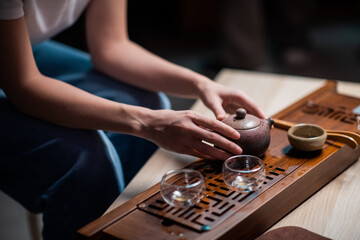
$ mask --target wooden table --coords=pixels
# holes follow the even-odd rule
[[[360,238],[360,162],[358,161],[294,210],[272,227],[272,229],[284,226],[299,226],[333,239],[352,240]],[[325,79],[320,79],[244,71],[237,70],[224,69],[218,75],[215,80],[219,83],[234,88],[243,89],[265,112],[269,116],[273,115],[308,94],[320,87],[325,83]],[[172,169],[183,168],[197,158],[173,153],[160,148],[148,161],[126,188],[110,207],[107,212],[113,209],[157,183],[159,182],[163,174]],[[345,82],[338,82],[338,92],[360,98],[360,84]],[[197,101],[191,109],[204,115],[214,117],[213,113],[202,104],[201,101]]]

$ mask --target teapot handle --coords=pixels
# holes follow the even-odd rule
[[[287,130],[291,127],[295,125],[295,123],[283,120],[277,119],[272,119],[274,123],[274,126],[280,128]]]

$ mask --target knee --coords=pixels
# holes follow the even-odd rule
[[[21,152],[11,153],[8,154],[6,163],[0,161],[0,188],[10,196],[15,199],[32,212],[39,212],[43,210],[44,206],[43,196],[50,192],[61,198],[70,194],[78,193],[82,195],[83,191],[87,189],[92,189],[86,195],[106,196],[108,201],[105,205],[111,203],[124,187],[123,174],[119,158],[115,151],[111,151],[112,145],[105,141],[102,135],[97,131],[76,130],[63,128],[60,131],[54,130],[58,127],[53,127],[48,129],[38,136],[38,138],[32,140],[28,145],[18,149]],[[92,200],[95,196],[91,196],[87,198]]]
[[[77,151],[74,155],[73,166],[67,171],[65,175],[54,184],[42,195],[44,222],[44,236],[49,239],[75,239],[76,230],[98,217],[106,210],[119,194],[120,190],[116,170],[116,162],[120,159],[114,159],[114,154],[109,146],[108,138],[104,139],[104,133],[101,131],[88,131],[76,141],[77,142],[72,144],[73,148],[73,153]]]
[[[123,173],[121,164],[120,159],[112,143],[105,134],[104,132],[99,130],[100,131],[85,131],[89,133],[80,138],[79,140],[74,150],[74,151],[78,151],[78,156],[76,164],[78,169],[83,169],[84,173],[86,172],[87,175],[93,177],[98,177],[98,179],[103,179],[110,182],[116,183],[116,187],[118,191],[122,191],[124,187],[123,178]]]

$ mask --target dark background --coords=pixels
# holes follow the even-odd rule
[[[325,78],[347,81],[360,82],[360,1],[352,0],[294,0],[290,1],[282,0],[265,0],[261,1],[253,0],[155,0],[149,1],[137,0],[128,0],[128,28],[130,38],[147,49],[173,62],[191,69],[212,78],[224,67],[267,72]],[[54,38],[55,39],[86,51],[86,42],[84,36],[84,15],[74,26]]]

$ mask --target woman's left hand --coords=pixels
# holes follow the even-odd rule
[[[207,107],[213,111],[217,119],[220,120],[224,119],[226,117],[226,113],[235,113],[236,109],[240,107],[245,108],[247,112],[257,116],[261,118],[267,118],[263,112],[248,95],[242,91],[238,89],[232,89],[211,81],[206,84],[200,91],[200,97],[203,102]]]

